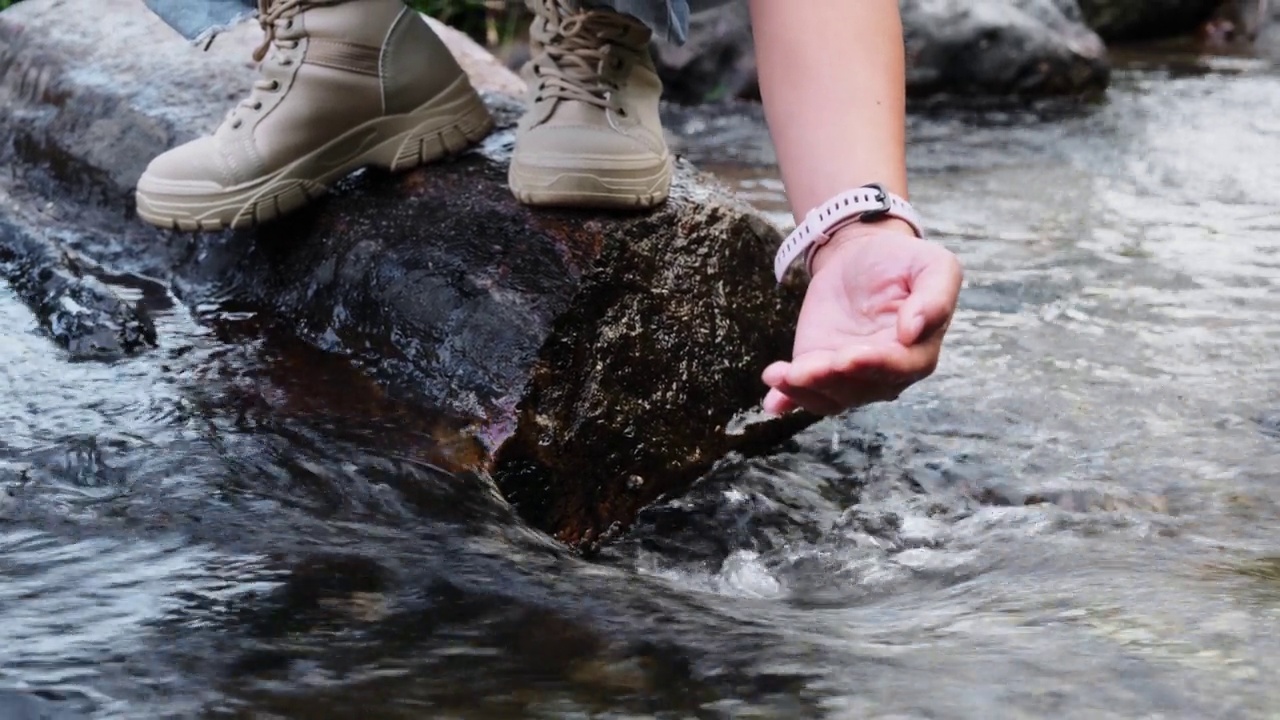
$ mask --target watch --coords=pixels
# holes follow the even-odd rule
[[[907,223],[919,238],[924,236],[920,219],[910,204],[904,199],[888,191],[880,183],[871,183],[836,196],[809,212],[802,223],[786,238],[775,256],[774,269],[777,281],[781,282],[792,263],[801,256],[805,256],[807,268],[815,251],[828,242],[838,230],[854,222],[870,223],[886,218],[896,218]]]

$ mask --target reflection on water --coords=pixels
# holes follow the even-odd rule
[[[482,478],[451,474],[403,408],[345,400],[357,374],[277,337],[244,342],[251,316],[160,314],[162,347],[152,355],[112,366],[62,363],[13,296],[0,291],[0,635],[0,712],[110,717],[429,717],[1270,718],[1280,713],[1280,595],[1277,591],[1280,301],[1276,241],[1280,220],[1280,76],[1263,64],[1240,62],[1205,75],[1146,67],[1121,74],[1108,103],[1090,111],[1039,117],[942,115],[912,119],[914,194],[936,237],[963,255],[969,281],[939,374],[894,403],[821,424],[769,459],[728,461],[686,497],[649,510],[631,536],[587,563],[517,523]],[[782,222],[782,197],[758,118],[697,119],[685,152],[742,161],[714,168]]]

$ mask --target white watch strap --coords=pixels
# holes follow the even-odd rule
[[[828,242],[837,230],[852,222],[868,221],[874,217],[891,217],[899,219],[909,224],[919,238],[924,236],[922,225],[915,211],[907,201],[875,183],[842,193],[810,211],[803,222],[790,234],[780,247],[775,257],[774,268],[778,282],[782,282],[787,270],[795,260]]]

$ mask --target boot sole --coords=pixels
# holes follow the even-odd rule
[[[670,155],[662,157],[658,164],[614,161],[608,158],[581,158],[563,159],[558,163],[540,164],[513,160],[509,169],[509,185],[517,200],[526,205],[545,207],[578,207],[608,209],[648,209],[663,203],[669,196],[672,175]]]
[[[274,220],[298,209],[326,193],[332,184],[360,168],[374,166],[398,173],[462,152],[488,135],[494,125],[491,115],[465,76],[461,78],[438,96],[410,113],[375,119],[357,127],[270,175],[230,188],[209,192],[181,188],[181,184],[143,177],[136,193],[138,217],[154,226],[183,231],[241,229]]]

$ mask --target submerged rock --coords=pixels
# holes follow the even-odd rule
[[[139,306],[120,297],[107,285],[89,273],[86,262],[72,257],[54,243],[33,233],[25,227],[0,216],[0,273],[23,301],[33,309],[42,330],[74,360],[116,360],[153,346],[156,340],[155,329],[151,319]]]
[[[459,34],[441,31],[486,95],[502,127],[480,150],[406,175],[361,172],[311,209],[253,232],[193,236],[150,229],[130,217],[132,186],[151,156],[212,128],[251,82],[250,50],[257,40],[256,26],[221,34],[208,53],[200,53],[133,0],[28,0],[0,16],[0,140],[6,172],[0,187],[28,206],[55,204],[62,210],[35,224],[11,218],[18,231],[51,243],[56,236],[107,267],[163,279],[191,307],[226,304],[351,361],[392,391],[432,413],[463,421],[476,452],[454,469],[492,471],[502,492],[530,522],[570,544],[590,545],[627,526],[641,507],[685,488],[727,453],[765,450],[815,419],[804,414],[732,429],[764,396],[758,373],[772,360],[787,356],[801,289],[774,285],[769,261],[780,234],[755,212],[681,163],[670,203],[648,215],[532,211],[514,202],[504,180],[518,103],[506,94],[520,82]],[[14,231],[0,238],[10,253]]]
[[[0,718],[7,720],[82,720],[91,716],[87,713],[83,713],[60,706],[35,694],[13,690],[5,689],[0,691]]]
[[[908,59],[908,92],[913,96],[1068,96],[1095,93],[1107,87],[1110,69],[1103,41],[1085,25],[1075,0],[902,0],[901,5]],[[687,45],[655,44],[655,57],[670,99],[687,104],[731,97],[759,97],[748,9],[741,1],[694,15]]]

